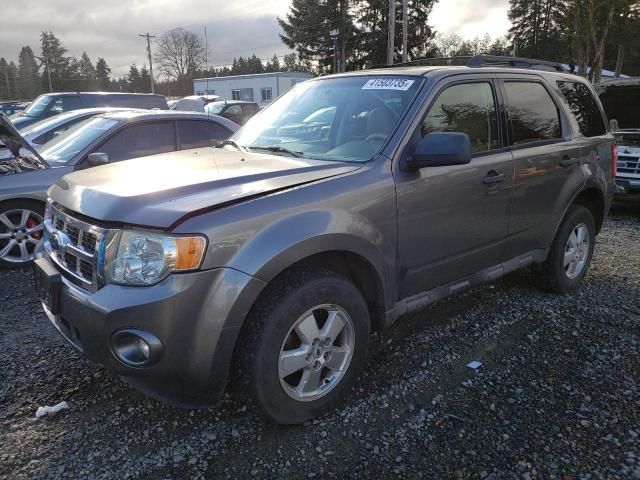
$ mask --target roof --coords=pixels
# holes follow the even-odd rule
[[[234,75],[228,76],[218,77],[198,78],[193,81],[211,81],[234,80],[253,78],[278,77],[284,76],[288,77],[305,78],[313,78],[312,74],[305,72],[285,71],[287,72],[273,72],[256,74]]]
[[[68,95],[112,95],[121,96],[119,95],[126,96],[156,96],[160,97],[163,96],[159,94],[145,93],[139,93],[117,92],[83,92],[74,91],[70,92],[59,92],[43,93],[43,95],[53,96]]]
[[[551,76],[558,78],[582,79],[582,77],[566,72],[554,72],[529,68],[499,67],[488,66],[482,67],[474,67],[446,65],[448,66],[404,66],[381,68],[369,70],[363,70],[325,76],[318,78],[323,79],[347,76],[409,76],[422,77],[434,75],[441,77],[451,75],[474,74],[515,74],[513,73],[543,76]]]
[[[238,125],[234,122],[225,118],[215,115],[204,113],[188,111],[162,110],[130,110],[128,111],[123,111],[108,113],[97,115],[97,117],[117,120],[129,122],[156,120],[169,120],[182,119],[205,120],[214,121],[234,131],[238,129]]]

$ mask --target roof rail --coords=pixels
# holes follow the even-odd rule
[[[559,63],[549,61],[516,57],[483,55],[477,55],[470,58],[467,63],[467,67],[473,67],[477,68],[482,67],[503,67],[520,68],[559,72],[567,72],[566,67]]]

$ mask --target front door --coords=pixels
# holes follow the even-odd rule
[[[473,155],[470,165],[427,167],[415,172],[396,171],[399,245],[400,299],[469,275],[506,260],[508,255],[503,246],[508,233],[513,176],[513,163],[511,153],[502,149],[501,121],[498,114],[497,94],[492,80],[474,80],[442,85],[413,136],[408,150],[427,134],[436,131],[464,132],[470,136]]]

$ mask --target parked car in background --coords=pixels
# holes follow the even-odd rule
[[[221,399],[229,379],[241,396],[268,418],[281,423],[301,423],[337,407],[350,392],[366,363],[371,333],[424,306],[529,265],[539,264],[537,281],[552,292],[565,293],[577,288],[589,269],[595,242],[613,198],[616,147],[602,108],[590,84],[579,76],[535,70],[539,63],[500,57],[499,65],[532,65],[529,69],[495,67],[491,58],[473,57],[467,67],[401,67],[321,77],[295,86],[245,125],[219,149],[209,149],[206,154],[135,160],[66,176],[49,189],[45,238],[35,263],[36,284],[47,316],[64,338],[92,361],[124,376],[128,382],[155,397],[184,406],[209,405]],[[315,115],[330,118],[329,134],[317,138],[285,129]]]
[[[640,193],[640,78],[632,78],[630,79],[616,79],[604,81],[598,86],[599,95],[607,114],[613,121],[615,127],[616,141],[618,145],[618,157],[616,181],[619,193]]]
[[[30,103],[19,102],[13,101],[9,101],[7,102],[0,102],[0,114],[5,114],[3,115],[9,116],[21,111],[25,109]]]
[[[237,125],[225,118],[196,113],[159,111],[124,111],[98,115],[83,121],[50,142],[39,152],[21,136],[6,118],[0,118],[0,159],[4,149],[6,158],[0,161],[0,267],[20,267],[31,261],[35,248],[42,237],[42,225],[47,189],[65,174],[105,163],[119,162],[131,158],[209,146],[227,138],[238,129]],[[148,178],[122,178],[123,182],[146,182]],[[172,174],[181,174],[180,169]]]
[[[152,94],[97,92],[88,92],[86,93],[52,93],[40,95],[30,106],[23,111],[15,114],[10,117],[16,128],[22,129],[41,120],[61,113],[85,108],[106,107],[117,107],[168,110],[167,104],[163,96]]]
[[[204,112],[207,104],[214,102],[220,99],[220,96],[214,95],[195,95],[191,96],[188,96],[176,101],[172,109],[178,111],[183,111]]]
[[[175,110],[175,107],[179,100],[169,100],[167,101],[168,109],[171,110]]]
[[[257,103],[254,102],[235,100],[229,101],[218,101],[209,103],[204,107],[204,111],[209,114],[222,116],[222,117],[227,118],[240,125],[243,125],[259,111],[259,107]]]
[[[94,108],[75,110],[63,113],[47,119],[42,120],[36,123],[19,130],[23,138],[39,149],[44,145],[82,121],[99,114],[123,111],[132,111],[133,109],[106,107],[108,108]]]

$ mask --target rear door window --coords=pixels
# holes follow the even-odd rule
[[[176,150],[175,131],[173,122],[159,122],[128,126],[118,132],[94,151],[98,152],[107,153],[110,162],[114,162],[156,154],[164,153]]]
[[[473,154],[498,148],[498,132],[496,107],[491,84],[487,82],[456,84],[445,89],[438,97],[422,121],[422,137],[432,132],[459,132],[469,134]]]
[[[522,81],[506,81],[504,85],[508,101],[507,108],[511,124],[514,146],[533,142],[547,141],[562,138],[560,118],[558,109],[545,87],[541,83]]]
[[[586,137],[593,137],[607,134],[602,114],[591,91],[586,85],[576,82],[569,82],[559,81],[558,86],[567,102],[571,112],[577,123],[581,133]]]
[[[178,120],[177,124],[181,150],[210,146],[229,137],[232,132],[218,123],[203,120],[199,121],[195,120],[183,121]]]

